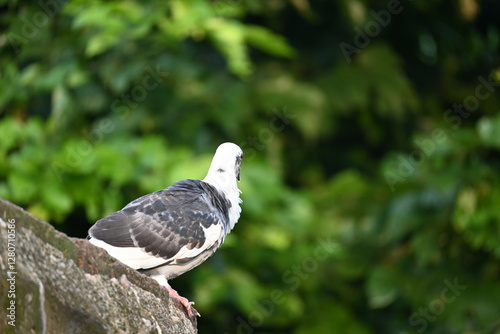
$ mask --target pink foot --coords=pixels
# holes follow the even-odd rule
[[[182,305],[184,305],[187,311],[189,317],[194,317],[195,315],[200,316],[200,315],[197,311],[192,305],[194,305],[194,302],[191,302],[186,298],[179,295],[178,292],[169,286],[165,287],[167,288],[170,297],[175,299],[179,301]]]

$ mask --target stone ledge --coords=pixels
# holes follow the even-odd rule
[[[197,333],[197,318],[189,319],[183,306],[175,300],[170,300],[166,291],[153,280],[122,264],[111,257],[103,250],[82,239],[70,238],[55,229],[49,224],[34,217],[21,208],[7,201],[0,199],[0,328],[2,333],[165,333]],[[15,264],[11,271],[8,250],[9,243],[15,245]],[[11,300],[15,301],[15,327],[7,323],[13,318],[9,316]],[[8,239],[9,224],[12,220],[15,232],[15,239]],[[9,296],[12,291],[10,284],[15,281],[15,296]]]

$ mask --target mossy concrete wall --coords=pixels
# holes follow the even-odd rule
[[[9,202],[0,199],[0,333],[42,333],[46,334],[109,333],[196,333],[196,319],[189,319],[184,309],[177,301],[170,300],[166,291],[153,280],[123,265],[109,256],[106,252],[92,245],[88,241],[69,237]]]

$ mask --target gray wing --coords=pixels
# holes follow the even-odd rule
[[[176,183],[169,188],[139,198],[130,203],[121,210],[110,215],[96,222],[89,230],[90,236],[117,247],[135,247],[142,248],[151,255],[165,259],[166,261],[174,259],[183,247],[193,250],[193,254],[199,254],[202,248],[210,248],[221,236],[209,235],[210,227],[217,225],[222,225],[222,231],[228,222],[229,201],[212,186],[202,181],[196,180],[184,180]]]

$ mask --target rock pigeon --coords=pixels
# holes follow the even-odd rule
[[[88,231],[89,241],[93,244],[106,250],[109,254],[123,263],[153,278],[168,289],[170,296],[180,301],[187,309],[189,316],[193,316],[192,304],[169,286],[168,281],[192,269],[202,263],[220,247],[225,237],[233,228],[239,219],[241,211],[240,191],[236,182],[240,180],[240,169],[243,153],[240,147],[232,143],[223,143],[217,148],[206,177],[202,180],[190,179],[179,181],[167,188],[141,197],[127,204],[124,208],[97,221]]]

